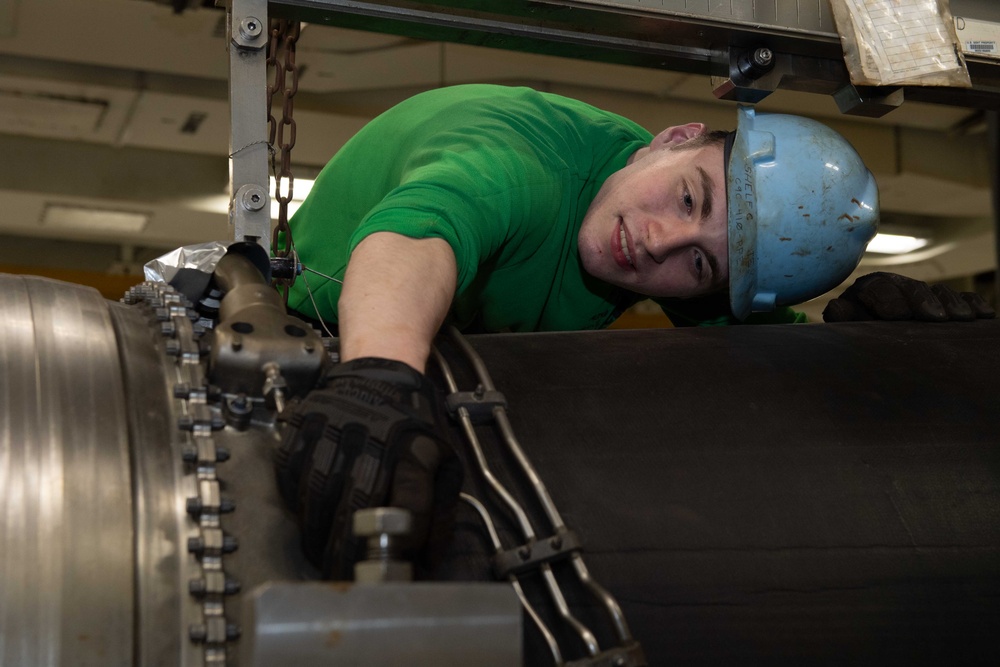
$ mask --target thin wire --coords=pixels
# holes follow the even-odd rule
[[[266,140],[260,140],[249,143],[234,150],[230,153],[228,157],[232,158],[242,151],[254,146],[262,144],[266,145],[272,158],[272,163],[275,150],[271,144]]]
[[[313,293],[304,272],[301,277],[306,288],[306,292],[313,307],[316,317],[323,329],[330,338],[336,338],[327,326],[320,312],[314,297]],[[303,265],[303,271],[309,271],[343,284],[342,282],[336,279],[307,268]],[[292,253],[295,264],[298,265],[299,263],[297,252],[293,245]]]
[[[307,271],[315,274],[326,279],[337,283],[343,285],[344,281],[320,272],[304,265],[302,267],[303,271]]]

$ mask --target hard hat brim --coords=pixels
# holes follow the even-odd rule
[[[750,134],[753,128],[754,108],[739,106],[737,128],[726,170],[728,230],[728,257],[730,304],[733,315],[743,321],[751,312],[753,299],[756,289],[756,224],[757,216],[755,171],[753,167],[755,153],[750,144]]]

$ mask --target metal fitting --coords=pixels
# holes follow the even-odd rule
[[[740,73],[749,79],[754,80],[759,78],[771,70],[774,65],[774,54],[768,47],[760,47],[740,55],[737,61],[737,67]]]
[[[263,30],[261,21],[255,17],[251,16],[243,19],[239,25],[239,30],[242,36],[247,40],[251,40],[261,35]]]
[[[273,402],[275,408],[279,413],[284,411],[285,405],[285,398],[287,391],[287,383],[281,372],[281,367],[274,361],[263,364],[262,369],[265,374],[265,381],[263,385],[263,391],[265,398]]]
[[[255,184],[246,184],[237,191],[236,198],[245,209],[249,211],[258,211],[264,208],[268,200],[268,195],[266,191],[262,186]]]
[[[389,507],[375,507],[355,511],[353,519],[353,530],[355,535],[361,537],[371,537],[383,534],[394,536],[401,536],[409,534],[412,529],[412,517],[409,511],[401,508]]]
[[[392,581],[407,581],[412,579],[412,566],[409,562],[398,559],[398,538],[409,535],[412,530],[412,514],[406,509],[390,507],[376,507],[355,511],[352,525],[355,536],[367,538],[367,559],[355,564],[355,580],[359,583],[376,583]]]

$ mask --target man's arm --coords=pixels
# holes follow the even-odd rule
[[[338,305],[340,333],[341,359],[347,361],[363,357],[377,357],[401,361],[424,373],[432,341],[448,313],[456,290],[457,266],[454,252],[445,240],[437,238],[414,239],[390,232],[379,232],[366,237],[355,249],[351,255]]]

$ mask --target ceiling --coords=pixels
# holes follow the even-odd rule
[[[95,271],[134,271],[138,263],[181,245],[231,238],[226,215],[229,141],[228,58],[224,10],[201,8],[174,14],[169,6],[146,0],[0,0],[0,264],[68,266]],[[695,119],[726,130],[734,125],[734,103],[715,99],[707,77],[453,44],[423,42],[392,36],[307,24],[298,45],[297,62],[303,70],[295,103],[297,142],[293,152],[293,172],[311,177],[350,135],[375,114],[411,94],[431,87],[468,82],[522,84],[579,98],[630,117],[653,131]],[[850,138],[880,181],[884,227],[929,235],[933,245],[909,257],[866,257],[866,267],[893,264],[893,269],[932,281],[991,270],[995,264],[989,171],[991,158],[983,114],[975,109],[908,102],[879,120],[843,116],[829,96],[778,91],[758,104],[763,110],[796,112],[825,121]],[[43,220],[47,207],[74,206],[144,213],[150,217],[144,229],[134,233],[60,229]]]

